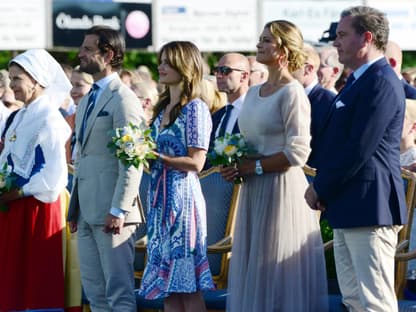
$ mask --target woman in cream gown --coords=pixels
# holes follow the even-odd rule
[[[304,63],[305,57],[302,51],[302,35],[296,26],[286,21],[275,21],[266,24],[258,44],[257,60],[269,66],[270,75],[266,83],[252,87],[248,92],[239,117],[239,129],[249,144],[256,150],[257,154],[239,164],[237,168],[226,167],[222,169],[223,177],[229,180],[241,175],[244,180],[240,196],[233,245],[228,288],[230,293],[227,303],[227,311],[234,312],[324,312],[328,310],[327,288],[325,264],[322,240],[320,235],[319,218],[314,211],[308,208],[303,196],[307,183],[302,167],[305,163],[309,154],[310,105],[303,88],[290,74]]]

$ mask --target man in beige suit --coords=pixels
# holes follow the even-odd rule
[[[132,166],[127,168],[106,148],[110,139],[109,132],[113,129],[125,126],[129,123],[140,124],[144,121],[144,114],[138,99],[132,91],[122,83],[117,73],[122,63],[125,45],[123,39],[119,33],[107,27],[96,26],[87,31],[79,53],[80,69],[92,75],[95,82],[91,91],[81,101],[77,110],[75,129],[77,140],[77,156],[75,162],[75,174],[68,216],[71,232],[78,231],[78,244],[82,285],[93,311],[116,311],[125,312],[136,311],[134,292],[134,233],[138,224],[142,219],[137,200],[138,188],[142,172]]]

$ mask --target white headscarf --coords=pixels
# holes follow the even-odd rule
[[[9,64],[16,63],[22,67],[26,72],[44,88],[43,94],[45,94],[49,96],[52,103],[58,108],[63,104],[66,98],[67,98],[72,87],[68,78],[60,64],[44,49],[30,49],[12,59]]]
[[[58,109],[69,94],[71,85],[67,77],[62,68],[50,54],[42,49],[32,49],[21,54],[12,59],[9,64],[16,63],[20,66],[34,79],[44,88],[43,93],[35,99],[28,105],[19,110],[6,133],[4,148],[0,155],[0,165],[6,162],[9,154],[14,162],[14,172],[25,178],[30,178],[35,161],[35,149],[39,144],[45,154],[48,149],[47,143],[56,142],[58,152],[54,154],[43,155],[49,167],[59,168],[54,175],[59,176],[57,180],[61,181],[59,187],[65,184],[66,175],[65,171],[66,169],[64,147],[65,143],[71,132],[70,128]],[[45,199],[38,194],[38,200]]]

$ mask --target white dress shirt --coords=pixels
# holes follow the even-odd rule
[[[237,99],[233,102],[226,105],[233,105],[233,108],[230,114],[230,116],[227,124],[225,130],[226,133],[230,133],[231,134],[237,121],[239,115],[245,98],[246,94],[243,94]],[[224,114],[217,128],[215,135],[217,138],[219,135],[219,131],[221,127],[221,125],[225,116],[225,114]]]

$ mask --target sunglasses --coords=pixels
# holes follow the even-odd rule
[[[233,68],[226,66],[216,66],[218,67],[214,67],[213,72],[215,74],[227,75],[231,73],[232,71],[236,71],[245,72],[244,70],[240,69]]]

